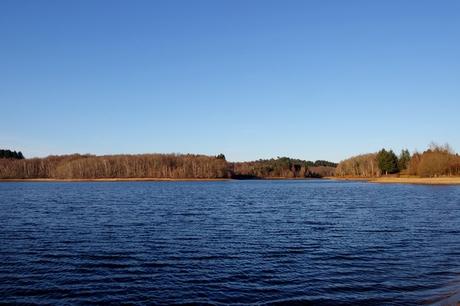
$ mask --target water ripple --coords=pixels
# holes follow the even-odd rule
[[[460,187],[401,186],[312,180],[308,181],[152,182],[114,183],[0,183],[0,303],[47,304],[121,304],[224,305],[233,304],[248,305],[414,305],[434,303],[456,295],[460,287]]]

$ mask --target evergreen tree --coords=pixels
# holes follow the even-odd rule
[[[23,153],[19,151],[19,152],[9,150],[1,149],[0,152],[0,158],[11,159],[24,159]]]
[[[391,150],[389,151],[384,150],[386,149],[382,149],[382,150],[378,152],[377,157],[378,166],[382,173],[386,174],[390,174],[395,173],[399,171],[398,166],[398,158],[395,153]]]
[[[312,166],[316,166],[333,167],[337,167],[338,164],[333,162],[331,162],[324,160],[316,160]]]
[[[398,159],[398,167],[400,171],[402,170],[406,170],[410,161],[411,157],[410,153],[407,149],[403,149],[400,154],[399,158]]]

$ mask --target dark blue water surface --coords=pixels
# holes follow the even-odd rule
[[[383,185],[366,183],[312,180],[306,181],[145,182],[41,183],[0,183],[0,296],[3,303],[98,304],[114,303],[161,304],[205,303],[216,304],[263,304],[267,303],[327,305],[355,304],[376,305],[413,305],[433,302],[458,292],[460,287],[460,186]]]

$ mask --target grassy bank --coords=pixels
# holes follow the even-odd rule
[[[413,184],[436,185],[456,185],[460,184],[460,177],[436,177],[432,178],[412,177],[381,177],[379,178],[371,179],[370,182],[379,183],[390,183]]]
[[[376,177],[372,178],[354,177],[348,176],[350,177],[327,177],[327,179],[337,180],[356,181],[363,181],[375,183],[398,184],[412,184],[435,185],[460,185],[460,177],[436,177],[430,178],[410,176],[404,177]]]

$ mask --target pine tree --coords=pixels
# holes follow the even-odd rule
[[[10,150],[0,149],[0,158],[11,159],[24,159],[22,152],[12,151]]]
[[[217,155],[216,158],[219,159],[226,160],[226,159],[225,155],[221,153],[222,154]]]
[[[378,152],[377,157],[378,166],[382,173],[386,174],[390,174],[395,173],[399,171],[398,166],[398,158],[395,153],[391,150],[389,151],[384,150],[386,149],[382,149],[382,150]]]
[[[402,170],[406,170],[410,161],[411,157],[410,153],[407,149],[403,149],[400,154],[399,158],[398,159],[398,167],[400,171]]]

